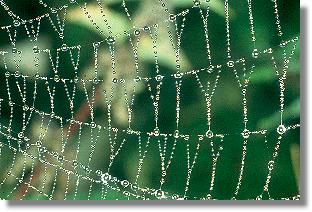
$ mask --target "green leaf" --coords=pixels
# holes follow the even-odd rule
[[[209,5],[210,10],[223,17],[225,17],[224,2],[223,2],[219,0],[212,0],[214,1],[207,2],[201,1],[201,8],[207,9]],[[185,7],[190,8],[193,4],[194,6],[194,1],[192,0],[173,0],[169,3],[174,7]],[[235,13],[233,9],[229,7],[229,11],[230,17],[231,18],[235,17]]]
[[[0,53],[0,57],[1,61],[4,57],[5,63],[4,63],[0,63],[2,67],[9,69],[8,70],[13,72],[17,71],[24,75],[33,76],[37,73],[43,76],[48,74],[49,68],[48,70],[49,59],[47,53],[41,52],[35,55],[33,48],[34,48],[34,44],[27,40],[23,40],[16,43],[17,51],[20,51],[20,54],[18,53],[13,54],[11,45],[1,48],[8,52],[8,53],[3,56]],[[47,41],[45,38],[42,38],[37,41],[36,45],[42,50],[48,48]],[[38,65],[39,63],[38,69],[35,65],[35,56],[38,58]],[[15,66],[19,65],[18,70]]]
[[[87,10],[90,14],[91,16],[90,20],[86,15],[82,14],[82,9],[76,7],[68,11],[68,13],[67,20],[72,23],[86,27],[97,33],[102,36],[104,35],[105,38],[110,35],[109,30],[107,24],[105,24],[103,16],[100,10],[98,5],[94,4],[90,4],[87,6]],[[117,41],[123,40],[124,37],[125,39],[124,31],[128,31],[131,27],[131,25],[129,21],[126,16],[124,16],[117,12],[115,12],[106,8],[104,8],[105,12],[105,19],[107,19],[107,22],[109,26],[115,26],[110,29],[112,31],[113,35],[117,35],[116,34],[120,35],[118,40]],[[98,24],[97,25],[102,32],[103,30],[103,34],[101,34],[99,30],[95,27],[91,21],[91,18],[95,24],[96,23]]]
[[[164,39],[165,33],[166,32],[159,32],[159,37],[160,35],[159,41],[157,45],[157,55],[158,63],[171,69],[172,70],[176,70],[176,59],[175,52],[172,46],[168,40],[169,39]],[[141,40],[141,42],[138,50],[141,60],[148,62],[155,63],[155,55],[152,47],[153,47],[152,41],[150,38],[144,37]],[[190,64],[186,56],[185,55],[181,49],[180,54],[180,60],[181,70],[188,71],[190,68]]]

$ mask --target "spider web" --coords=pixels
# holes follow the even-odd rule
[[[132,26],[128,29],[117,31],[116,24],[103,1],[95,0],[88,2],[81,0],[70,0],[58,7],[52,7],[49,1],[38,0],[39,5],[48,12],[34,18],[24,19],[14,12],[6,1],[0,0],[1,7],[6,11],[9,23],[0,27],[9,40],[10,46],[0,51],[1,65],[6,71],[1,76],[0,116],[9,117],[0,122],[0,157],[4,158],[0,166],[5,171],[0,184],[0,197],[4,199],[28,199],[30,195],[40,199],[150,199],[171,199],[176,200],[199,199],[220,199],[217,194],[226,185],[218,180],[220,166],[226,162],[224,151],[231,151],[226,145],[236,136],[241,142],[236,144],[240,156],[234,165],[238,167],[235,173],[227,173],[234,183],[228,199],[299,199],[300,195],[277,197],[271,195],[272,180],[285,136],[301,126],[284,121],[288,71],[298,45],[299,37],[286,39],[280,19],[277,0],[267,1],[271,5],[275,28],[276,45],[259,49],[256,28],[257,21],[253,15],[255,9],[252,0],[246,0],[242,4],[248,15],[248,26],[250,55],[237,56],[237,50],[231,32],[231,1],[195,1],[189,8],[173,13],[167,1],[150,1],[152,10],[147,24],[133,17],[127,1],[120,1],[120,7]],[[252,76],[263,61],[269,61],[274,72],[279,93],[278,106],[279,122],[272,130],[264,128],[252,128],[250,123],[249,103],[258,99],[248,94],[253,87]],[[228,130],[218,125],[227,124],[216,120],[213,112],[216,101],[227,101],[220,99],[225,72],[230,73],[238,90],[241,107],[240,127]],[[200,17],[203,36],[207,63],[204,67],[194,68],[188,66],[181,49],[186,35],[190,13],[197,13]],[[255,142],[261,143],[266,152],[266,157],[261,160],[267,173],[259,180],[257,193],[240,196],[244,183],[249,151]],[[217,63],[210,37],[214,29],[209,24],[215,2],[223,6],[225,25],[225,37],[220,39],[225,42],[225,63]],[[185,111],[184,95],[192,95],[193,91],[185,90],[184,83],[193,80],[192,89],[199,93],[205,106],[205,110],[198,110],[205,127],[198,129],[183,127],[185,121],[195,118],[194,111]],[[103,39],[71,45],[68,41],[81,31],[70,32],[67,28],[74,30],[68,23],[69,18],[85,19]],[[175,72],[162,72],[163,45],[171,48],[167,58],[173,58]],[[43,47],[41,40],[47,39],[40,32],[44,25],[58,38],[51,47]],[[144,56],[139,48],[147,42],[153,63],[152,68],[143,66],[141,60]],[[194,173],[203,171],[208,181],[199,186],[205,190],[198,194],[191,192],[197,182]],[[83,73],[82,54],[92,55],[92,73]],[[164,129],[162,116],[171,116],[175,117],[172,129]],[[174,110],[164,115],[163,102],[168,101]],[[122,66],[120,55],[130,57],[133,63]],[[122,166],[134,167],[129,175],[119,173]],[[32,43],[24,50],[18,45],[22,39]],[[96,8],[101,18],[96,18],[89,8]],[[157,167],[158,173],[147,172],[149,166]],[[135,105],[143,100],[145,113]],[[127,42],[129,49],[120,49],[120,42]],[[144,175],[149,175],[154,183],[144,182]],[[145,120],[152,117],[151,126],[144,127]],[[167,89],[173,89],[175,96],[165,95]],[[62,65],[65,60],[71,65],[65,71]],[[81,13],[69,13],[73,8],[78,8]],[[165,41],[160,39],[164,31],[167,36]],[[50,69],[52,74],[47,74],[43,69]],[[144,73],[142,69],[151,69],[150,73]],[[183,183],[175,183],[178,178],[183,179]],[[177,156],[183,156],[183,160],[176,160]],[[33,71],[25,73],[25,67]],[[38,96],[44,92],[43,98]],[[100,195],[94,197],[95,192]]]

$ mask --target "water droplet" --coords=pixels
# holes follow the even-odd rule
[[[87,174],[90,174],[91,172],[90,168],[86,167],[85,166],[85,170]]]
[[[214,136],[213,132],[210,130],[209,129],[206,133],[206,137],[211,138]]]
[[[259,54],[258,50],[256,49],[254,49],[252,55],[252,57],[257,58],[258,58]]]
[[[154,78],[158,81],[161,81],[164,77],[162,75],[158,75]]]
[[[16,78],[20,77],[20,74],[17,70],[14,74],[14,75]]]
[[[206,198],[208,200],[212,199],[212,195],[210,194],[208,194]]]
[[[28,111],[29,110],[29,106],[25,105],[24,104],[23,109],[24,111]]]
[[[174,77],[177,79],[182,78],[183,74],[178,72],[179,73],[174,74]]]
[[[234,61],[228,61],[227,63],[228,67],[231,67],[229,68],[234,67]]]
[[[246,129],[241,133],[243,137],[243,138],[248,139],[250,135],[250,131],[247,129]]]
[[[109,36],[109,38],[108,36],[106,40],[109,45],[116,43],[115,42],[115,38],[111,36]]]
[[[16,27],[20,26],[20,21],[18,20],[14,20],[13,23],[14,26]]]
[[[121,185],[124,187],[128,187],[130,183],[128,182],[130,181],[124,180],[122,182],[121,180]]]
[[[139,82],[141,79],[141,77],[137,76],[134,80],[135,82]]]
[[[57,82],[61,81],[60,80],[60,77],[57,75],[54,76],[54,81]]]
[[[197,0],[195,1],[194,2],[194,6],[196,7],[200,6],[200,2],[201,1]]]
[[[175,130],[174,134],[174,138],[179,138],[179,131],[177,130]]]
[[[136,29],[134,32],[134,34],[135,36],[139,36],[140,34],[140,30]]]
[[[174,14],[170,14],[169,17],[170,22],[171,21],[175,21],[176,17]]]
[[[33,48],[33,52],[36,54],[40,53],[38,52],[40,51],[38,46],[34,46]]]
[[[274,164],[275,162],[271,160],[271,161],[268,162],[268,168],[271,172],[273,170],[274,166]]]
[[[64,43],[61,47],[62,52],[63,51],[67,51],[68,49],[67,45],[65,44]]]
[[[111,180],[111,175],[107,173],[103,173],[105,174],[102,174],[101,179],[103,183],[106,183]]]
[[[160,133],[158,128],[155,128],[154,133],[155,136],[159,136]]]
[[[75,169],[78,165],[78,162],[75,160],[71,162],[73,163],[72,164]]]
[[[164,196],[164,191],[158,190],[155,192],[156,197],[159,198],[163,198]]]
[[[79,82],[79,78],[77,76],[74,78],[74,82],[77,83]]]
[[[65,158],[63,157],[65,156],[59,155],[58,155],[57,159],[59,160],[57,161],[63,162]]]
[[[277,133],[281,135],[285,133],[287,129],[286,128],[284,125],[279,125],[277,129]]]
[[[41,147],[42,146],[42,142],[40,141],[36,141],[36,145],[37,147]]]
[[[130,193],[128,191],[125,191],[124,190],[123,195],[127,196],[130,196]]]
[[[12,50],[12,52],[13,54],[17,53],[17,48],[13,47]]]
[[[19,132],[18,135],[18,136],[20,139],[24,137],[24,133],[23,132]]]
[[[91,122],[91,128],[96,128],[97,125],[93,122]]]
[[[57,9],[55,8],[51,8],[51,13],[57,13]]]

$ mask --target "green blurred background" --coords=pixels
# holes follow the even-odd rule
[[[11,89],[12,101],[18,105],[23,105],[16,82],[23,83],[22,77],[12,77],[16,72],[29,76],[26,80],[27,88],[26,102],[31,104],[34,85],[34,77],[37,72],[42,76],[55,77],[47,54],[39,53],[40,67],[35,69],[33,59],[33,43],[29,41],[22,25],[17,30],[17,49],[23,51],[20,68],[17,70],[12,54],[8,54],[7,67],[0,63],[0,104],[1,143],[0,172],[0,197],[6,199],[49,199],[34,189],[22,190],[30,176],[40,176],[33,179],[30,184],[56,199],[64,199],[67,176],[61,171],[25,156],[8,147],[20,148],[37,157],[41,154],[34,146],[27,147],[27,143],[35,144],[42,132],[40,115],[33,114],[24,134],[31,139],[20,144],[5,137],[10,120],[10,109],[5,74],[9,71],[12,75],[8,82]],[[261,194],[268,170],[267,165],[277,141],[276,129],[280,122],[279,109],[279,83],[269,56],[263,56],[255,60],[255,67],[247,93],[248,109],[248,130],[268,129],[266,143],[262,135],[251,135],[248,143],[243,180],[237,199],[253,199]],[[221,78],[212,102],[212,131],[227,134],[217,167],[215,186],[212,196],[217,199],[231,199],[237,183],[242,155],[243,140],[241,134],[243,128],[242,96],[233,72],[225,68],[221,71]],[[115,48],[117,77],[126,79],[125,85],[130,93],[135,75],[133,50],[127,36],[123,34],[125,30],[132,33],[133,24],[141,27],[159,24],[159,67],[161,75],[168,76],[176,72],[175,58],[164,22],[169,16],[161,8],[158,1],[148,0],[144,1],[134,0],[125,1],[133,21],[129,21],[123,8],[121,0],[103,0],[106,17],[112,25],[113,34],[119,33]],[[25,19],[30,19],[46,13],[54,14],[48,8],[60,8],[63,4],[68,3],[64,32],[64,41],[68,46],[82,45],[78,72],[79,78],[91,79],[95,76],[93,42],[104,40],[109,35],[96,0],[84,1],[77,0],[78,4],[60,0],[44,1],[48,7],[44,7],[39,0],[4,1],[14,13]],[[299,140],[300,128],[287,131],[283,138],[269,188],[271,198],[278,199],[297,195],[299,191]],[[181,106],[180,133],[194,136],[207,132],[206,103],[194,77],[184,77],[181,89]],[[207,67],[208,64],[202,20],[198,8],[192,8],[186,18],[181,47],[181,72]],[[262,50],[272,47],[278,66],[282,67],[284,49],[289,54],[292,48],[291,44],[283,48],[277,46],[281,41],[277,34],[272,0],[253,0],[252,4],[257,42],[257,49]],[[251,62],[253,46],[250,37],[247,1],[243,0],[229,1],[232,56],[236,59],[244,57]],[[227,64],[224,1],[211,0],[208,22],[208,30],[213,64]],[[300,65],[299,56],[299,41],[289,66],[286,80],[284,125],[300,124]],[[101,170],[106,173],[109,161],[109,144],[107,131],[103,130],[98,134],[90,131],[90,127],[82,127],[80,150],[77,162],[86,165],[92,146],[91,137],[98,136],[90,166],[92,170]],[[110,170],[110,174],[120,180],[125,179],[134,183],[138,164],[138,137],[122,134],[115,141],[119,144],[126,138],[125,144]],[[212,163],[208,139],[200,148],[198,160],[192,174],[188,199],[197,199],[208,195]],[[182,138],[177,145],[173,161],[162,189],[170,194],[183,195],[187,175],[185,142]],[[138,87],[134,102],[132,128],[144,132],[152,132],[155,126],[153,107],[147,87],[143,83]],[[175,129],[176,88],[174,79],[169,79],[164,81],[160,97],[159,130],[164,133],[173,133]],[[152,139],[138,182],[138,186],[158,189],[161,171],[157,139]],[[299,1],[278,0],[278,9],[285,41],[299,36]],[[155,77],[155,64],[152,44],[146,33],[141,32],[139,50],[139,76]],[[56,51],[63,43],[47,19],[42,19],[38,43],[40,49],[50,48],[54,59],[56,55]],[[112,104],[112,126],[119,129],[127,129],[127,113],[123,96],[123,87],[118,86]],[[108,46],[105,42],[100,48],[98,74],[103,82],[96,86],[109,91],[111,84],[111,57]],[[52,119],[42,143],[49,151],[60,152],[61,140],[60,122]],[[56,115],[65,119],[71,118],[68,99],[63,86],[56,84],[56,90],[54,100]],[[51,112],[51,107],[45,82],[38,80],[35,107],[38,111]],[[90,183],[81,181],[76,197],[75,192],[76,177],[71,174],[66,199],[88,199]],[[104,126],[108,125],[107,106],[102,92],[95,102],[95,123]],[[68,54],[60,54],[59,72],[60,78],[73,78],[73,67]],[[193,0],[171,0],[166,3],[171,13],[176,14],[194,5]],[[77,84],[74,106],[75,114],[80,113],[87,101],[82,83]],[[79,134],[78,130],[69,136],[64,156],[69,160],[73,159],[77,146]],[[14,106],[11,136],[16,137],[21,130],[22,108]],[[0,51],[12,52],[12,48],[6,29],[1,29],[0,34]],[[93,19],[104,33],[100,33],[84,15],[80,7],[84,2],[88,3],[87,7]],[[90,195],[90,199],[101,199],[103,184],[93,183]],[[4,9],[0,6],[0,26],[11,25],[13,20]],[[122,193],[108,189],[106,199],[129,199]],[[194,155],[197,139],[190,139],[190,154]],[[85,170],[77,170],[79,174],[100,178],[93,172],[86,174]],[[173,138],[168,138],[168,152],[172,146]],[[90,124],[91,116],[86,116],[82,121]],[[87,90],[91,94],[93,83],[88,83]],[[212,74],[200,76],[205,80],[209,80]],[[202,3],[203,12],[207,10],[207,3]],[[146,144],[147,137],[142,136],[142,144]],[[72,93],[73,85],[68,83],[68,88]],[[43,125],[47,126],[48,118],[44,118]],[[58,162],[51,157],[43,160]],[[178,28],[183,18],[177,18]],[[61,9],[60,17],[64,16]]]

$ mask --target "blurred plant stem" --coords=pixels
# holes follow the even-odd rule
[[[297,187],[300,194],[300,145],[295,143],[290,145],[290,152],[291,156],[292,164],[294,170],[295,178],[296,176]]]
[[[15,198],[17,200],[21,199],[25,194],[29,188],[28,184],[35,184],[38,179],[40,178],[42,167],[38,162],[33,169],[33,174],[31,174],[23,181],[26,183],[21,184],[16,193]],[[85,122],[88,118],[90,115],[91,110],[90,109],[88,102],[84,102],[79,108],[75,116],[75,120],[78,122]],[[58,188],[55,195],[55,199],[61,199],[64,195],[63,189],[65,189],[66,183],[64,180],[68,178],[64,175],[64,172],[59,172],[58,177],[59,181]],[[64,136],[68,139],[74,136],[79,128],[79,124],[69,122],[64,128]],[[94,99],[95,104],[98,102],[101,97],[100,93],[101,87],[102,86],[98,86],[96,89],[95,94],[95,101]],[[64,155],[68,154],[65,151]]]

